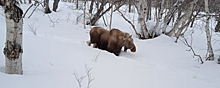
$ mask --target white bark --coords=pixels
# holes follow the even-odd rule
[[[22,65],[22,55],[23,51],[22,48],[22,40],[23,22],[22,15],[23,13],[19,6],[14,2],[16,1],[10,0],[6,0],[6,4],[3,7],[5,11],[6,23],[6,31],[7,29],[6,38],[6,45],[4,49],[5,58],[6,62],[5,67],[5,73],[10,74],[23,74]],[[6,8],[6,6],[13,6],[10,8]],[[15,5],[12,5],[13,4]]]
[[[164,6],[165,3],[163,2],[166,0],[162,0],[159,13],[158,15],[159,15],[157,19],[156,17],[156,24],[154,28],[153,27],[153,31],[152,38],[154,38],[156,33],[156,30],[159,24],[160,20],[161,19],[163,14]]]
[[[181,6],[184,1],[185,0],[177,0],[176,2],[171,8],[167,14],[164,19],[164,24],[162,30],[163,33],[167,32],[166,31],[166,29],[170,20],[172,17],[172,15],[176,13],[177,9]]]
[[[141,0],[137,3],[138,17],[138,25],[140,25],[141,34],[143,38],[149,38],[149,34],[146,26],[145,20],[147,13],[148,8],[147,5],[147,1],[145,0]]]
[[[84,14],[83,17],[84,29],[86,29],[86,4],[87,0],[84,0],[84,11],[83,9]]]
[[[112,20],[113,16],[113,12],[114,4],[114,0],[113,1],[111,9],[110,19],[109,30],[111,30],[112,22],[113,18]]]
[[[184,23],[190,18],[195,4],[198,0],[193,0],[190,4],[190,5],[189,9],[187,9],[184,15],[178,19],[177,20],[174,26],[170,32],[169,30],[168,36],[172,36],[182,23],[186,24]]]
[[[207,17],[206,22],[205,28],[207,39],[208,52],[209,54],[208,60],[214,60],[214,55],[211,43],[211,36],[209,26],[209,18],[210,20],[209,11],[208,4],[208,0],[204,0],[205,2],[205,9]]]

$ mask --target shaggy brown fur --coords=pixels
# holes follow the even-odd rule
[[[91,46],[89,45],[94,44],[93,46],[95,49],[98,45],[99,48],[100,44],[99,46],[100,42],[99,44],[100,40],[100,37],[103,33],[108,32],[109,32],[109,31],[101,27],[93,27],[90,31],[90,41],[87,41],[88,45]]]
[[[93,27],[90,31],[90,41],[87,42],[89,46],[92,44],[94,44],[93,48],[94,47],[98,47],[100,49],[106,50],[110,52],[115,54],[117,57],[120,53],[121,49],[124,45],[125,48],[124,49],[125,52],[128,48],[129,49],[133,52],[137,51],[136,50],[136,48],[133,42],[133,40],[130,35],[131,34],[125,33],[117,29],[113,29],[109,31],[103,28],[99,27]]]
[[[136,50],[136,48],[133,42],[133,40],[129,34],[127,33],[125,33],[117,29],[114,29],[110,30],[110,36],[108,42],[107,49],[108,51],[114,53],[117,57],[120,53],[121,49],[124,45],[125,49],[124,47],[125,51],[124,49],[125,52],[127,49],[131,49],[132,52],[135,52]]]
[[[106,32],[104,33],[100,36],[99,47],[100,49],[107,50],[108,51],[107,47],[110,35],[110,32]]]

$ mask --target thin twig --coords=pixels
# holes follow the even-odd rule
[[[28,18],[30,18],[35,11],[36,9],[40,4],[38,2],[38,4],[34,9]]]
[[[83,87],[82,86],[82,83],[83,79],[87,76],[83,76],[79,77],[77,73],[77,72],[74,71],[74,74],[73,74],[75,78],[78,83],[79,88]]]
[[[187,40],[184,36],[182,36],[185,42],[184,42],[181,40],[184,44],[190,48],[190,51],[191,49],[194,55],[195,56],[199,57],[199,59],[202,65],[204,63],[201,56],[195,53],[195,52],[191,45],[190,46]]]
[[[101,52],[100,50],[99,53],[95,56],[93,56],[94,60],[93,58],[92,61],[97,62],[99,56]]]
[[[24,18],[26,14],[33,5],[33,3],[26,11],[24,15],[23,14],[23,18]]]
[[[92,68],[89,68],[87,64],[85,64],[86,73],[88,80],[87,88],[90,88],[91,87],[91,83],[94,79],[92,76],[91,72]]]

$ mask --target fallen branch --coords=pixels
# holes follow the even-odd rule
[[[204,63],[200,55],[196,54],[194,50],[190,44],[189,46],[189,44],[185,37],[183,36],[182,36],[185,42],[183,42],[184,44],[190,48],[190,51],[191,49],[194,55],[195,56],[199,57],[199,59],[201,62],[202,65]]]

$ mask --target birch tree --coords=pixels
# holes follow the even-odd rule
[[[160,20],[162,17],[165,4],[165,0],[162,0],[160,6],[159,10],[159,14],[157,15],[159,15],[156,19],[156,24],[154,28],[153,29],[153,33],[152,31],[153,35],[152,33],[152,38],[154,38],[156,33],[156,30],[159,25]]]
[[[112,0],[111,4],[112,4],[110,16],[110,20],[109,29],[111,30],[112,23],[113,13],[114,4],[115,0]]]
[[[22,67],[22,55],[23,51],[22,46],[22,42],[23,20],[22,16],[23,12],[21,8],[19,7],[19,3],[15,0],[1,0],[0,3],[1,1],[0,5],[3,7],[6,19],[6,31],[7,29],[6,37],[6,41],[4,49],[5,61],[6,64],[5,69],[5,73],[10,74],[18,74],[22,75],[23,74]]]
[[[137,6],[138,16],[138,25],[140,26],[141,34],[142,38],[146,39],[150,37],[149,36],[148,29],[147,29],[145,21],[147,13],[148,8],[147,5],[147,1],[145,0],[141,0],[140,1],[139,0],[137,4],[136,8]]]
[[[84,12],[83,17],[84,29],[86,29],[86,4],[87,0],[84,0],[84,5],[83,14]]]
[[[209,26],[210,15],[208,14],[210,14],[209,11],[208,4],[208,0],[204,0],[205,4],[205,9],[207,17],[206,22],[205,28],[207,39],[208,53],[209,56],[208,56],[207,60],[214,60],[214,55],[211,43],[211,36]]]
[[[169,24],[171,19],[172,19],[174,15],[172,14],[175,14],[178,10],[178,9],[182,4],[184,1],[185,0],[177,0],[176,2],[171,8],[167,14],[164,19],[164,24],[162,29],[162,33],[166,33],[166,29]]]
[[[183,5],[181,9],[185,8],[183,9],[185,10],[186,8],[185,15],[184,13],[181,17],[177,18],[176,22],[174,26],[167,34],[168,36],[172,36],[177,30],[178,28],[179,30],[179,26],[182,24],[183,27],[184,25],[187,21],[187,19],[188,21],[190,17],[191,18],[193,11],[198,0],[193,0],[191,1],[187,1],[182,4]]]

